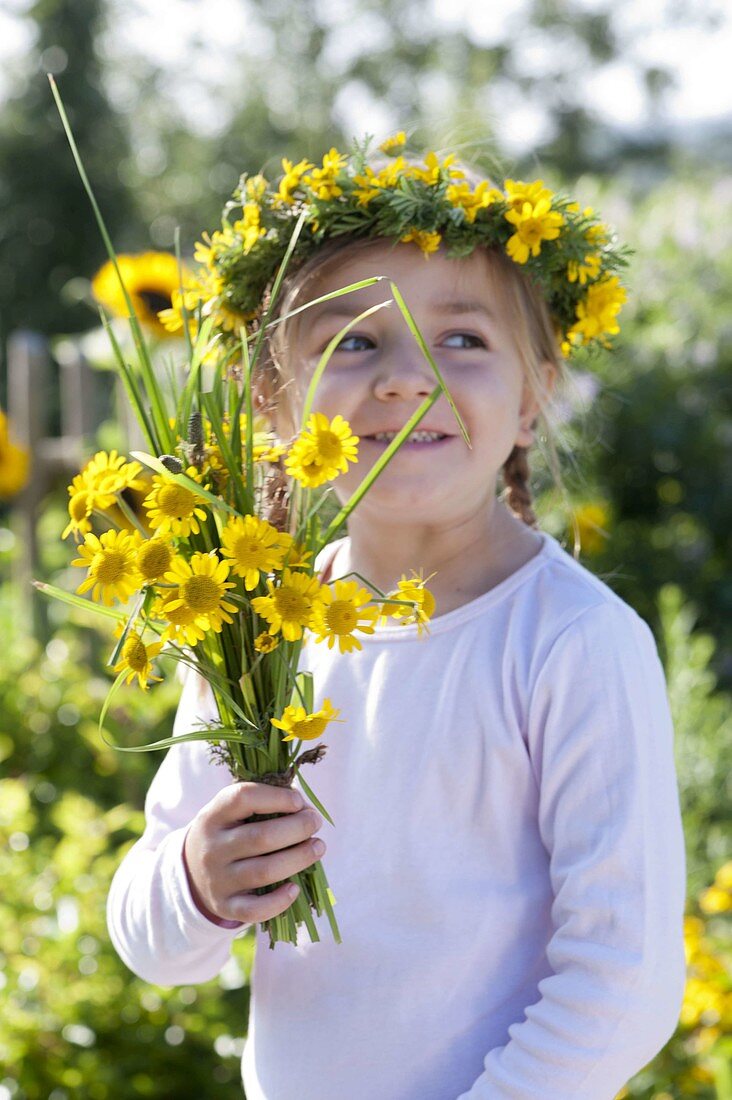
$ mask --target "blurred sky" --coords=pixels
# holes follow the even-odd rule
[[[665,121],[676,126],[696,121],[732,118],[732,80],[728,74],[732,49],[732,7],[724,0],[693,0],[694,17],[714,16],[716,27],[696,26],[685,18],[691,7],[680,0],[613,0],[614,25],[621,47],[621,61],[581,76],[585,102],[613,122],[631,130]],[[268,51],[268,32],[252,18],[245,0],[158,0],[152,4],[126,0],[113,6],[113,17],[102,48],[110,63],[110,91],[120,107],[132,102],[132,90],[125,83],[124,60],[131,53],[142,55],[166,73],[166,85],[193,128],[224,128],[218,90],[226,87],[234,65],[241,64],[242,55],[255,57]],[[476,40],[489,46],[510,37],[521,44],[517,54],[522,72],[539,76],[559,72],[568,55],[556,40],[527,29],[523,16],[528,0],[507,0],[501,5],[481,5],[472,0],[425,0],[425,6],[446,27],[468,27]],[[539,104],[516,103],[515,85],[492,87],[489,111],[505,149],[517,156],[548,136],[546,116]],[[351,51],[378,50],[383,34],[356,0],[319,0],[318,7],[336,28],[330,40],[328,62],[337,68]],[[22,17],[31,0],[5,0],[0,15],[0,103],[11,92],[14,66],[32,44],[31,27]],[[400,123],[356,86],[348,86],[334,105],[336,115],[346,131],[384,134]],[[646,109],[647,102],[632,59],[670,68],[678,84],[666,94],[664,110],[650,119]],[[608,9],[608,0],[576,0],[582,8],[599,11]],[[57,58],[46,58],[45,67],[62,71]],[[436,87],[435,102],[440,102],[440,87]]]

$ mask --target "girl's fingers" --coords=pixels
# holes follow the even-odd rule
[[[295,884],[285,883],[268,893],[260,895],[254,894],[245,894],[237,895],[229,899],[225,907],[227,912],[222,914],[225,919],[241,921],[245,923],[259,923],[270,919],[281,914],[289,908],[299,893],[299,889]]]
[[[273,786],[269,784],[246,782],[234,782],[218,793],[212,801],[209,821],[216,826],[236,826],[253,814],[288,813],[296,812],[304,807],[305,803],[301,795],[293,789]]]
[[[292,847],[263,856],[244,859],[230,866],[228,880],[235,891],[247,891],[273,884],[289,877],[312,865],[320,859],[325,850],[325,843],[319,838],[303,842]]]
[[[246,823],[226,831],[222,840],[222,850],[231,861],[264,855],[290,847],[308,839],[322,826],[323,820],[319,813],[310,807],[297,812],[290,813],[275,819]]]

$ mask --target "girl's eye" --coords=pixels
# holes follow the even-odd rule
[[[359,335],[350,335],[343,338],[337,346],[335,350],[341,351],[340,350],[352,351],[365,350],[361,348],[351,348],[345,346],[352,341],[365,341],[369,344],[373,343],[369,338]]]
[[[445,340],[464,339],[476,342],[469,346],[479,346],[486,347],[485,343],[483,339],[473,334],[460,332],[451,334]]]

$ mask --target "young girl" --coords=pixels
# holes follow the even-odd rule
[[[316,703],[328,696],[348,720],[334,729],[310,781],[336,824],[331,829],[296,791],[233,781],[200,741],[170,749],[147,793],[145,833],[126,856],[113,880],[108,903],[109,935],[132,971],[157,985],[192,984],[214,978],[226,962],[233,939],[292,904],[287,886],[259,896],[254,889],[280,881],[324,856],[344,943],[337,945],[322,925],[322,942],[268,947],[258,933],[243,1077],[247,1100],[609,1100],[669,1039],[677,1023],[685,977],[682,929],[685,865],[665,680],[651,631],[632,609],[536,525],[529,487],[528,451],[564,371],[550,296],[525,274],[519,252],[482,245],[456,259],[435,234],[376,233],[327,239],[284,286],[280,313],[370,275],[386,275],[397,284],[442,371],[471,438],[468,449],[442,396],[350,517],[347,533],[320,554],[321,581],[357,572],[386,592],[413,567],[428,576],[437,607],[426,634],[421,623],[380,625],[347,658],[309,638],[302,663],[315,674]],[[315,410],[344,416],[360,439],[358,464],[333,484],[342,501],[434,386],[434,376],[394,304],[373,313],[342,339],[316,391]],[[388,297],[382,282],[308,309],[272,330],[270,367],[259,381],[259,400],[284,440],[295,431],[309,378],[327,344],[348,319]],[[189,676],[174,725],[180,734],[216,717],[211,695]],[[242,825],[251,813],[278,813],[278,818]]]

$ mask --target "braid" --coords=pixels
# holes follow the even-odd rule
[[[530,474],[527,448],[516,445],[503,466],[503,475],[505,486],[505,495],[509,508],[529,526],[534,528],[538,528],[538,520],[532,508],[532,498],[529,483]]]

